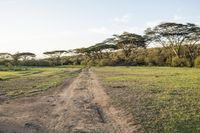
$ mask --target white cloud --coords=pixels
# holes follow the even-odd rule
[[[109,34],[110,33],[107,27],[101,27],[97,28],[94,28],[88,29],[89,32],[99,34]]]
[[[125,24],[129,22],[131,18],[131,15],[130,14],[126,14],[120,17],[117,17],[113,19],[114,22],[119,23]]]
[[[130,32],[139,34],[143,34],[144,30],[144,27],[140,27],[130,26],[126,25],[128,26],[117,26],[119,27],[113,26],[107,27],[103,26],[105,27],[93,28],[87,30],[92,34],[98,34],[98,35],[100,34],[105,36],[108,37],[112,36],[114,34],[120,34],[124,32]]]
[[[183,21],[184,19],[182,16],[178,15],[174,15],[172,20],[176,22]]]
[[[184,17],[181,15],[174,15],[172,21],[171,19],[172,22],[183,23],[189,23],[187,22],[192,23],[194,23],[198,25],[200,24],[200,19],[199,21],[200,17],[200,16],[198,17],[199,16],[195,17]]]
[[[146,23],[145,27],[153,27],[161,23],[162,22],[164,21],[160,20],[153,20],[155,21],[150,21]]]
[[[88,29],[89,32],[95,34],[99,34],[104,35],[108,37],[113,35],[114,34],[120,34],[126,31],[126,32],[130,32],[140,34],[142,34],[144,30],[144,27],[136,26],[134,26],[130,24],[131,20],[131,16],[133,16],[129,14],[125,14],[125,15],[111,19],[110,24],[111,25],[106,25],[105,27],[105,25],[100,27],[96,27]]]
[[[185,18],[180,15],[176,14],[170,18],[161,20],[162,19],[147,22],[145,26],[146,28],[151,27],[153,27],[161,23],[166,22],[173,22],[182,23],[186,23],[187,22],[186,18]]]
[[[143,34],[144,30],[144,27],[139,27],[129,26],[131,27],[127,27],[126,26],[125,31],[139,34]]]

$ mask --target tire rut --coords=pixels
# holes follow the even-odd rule
[[[15,101],[10,104],[5,104],[0,107],[0,116],[4,116],[0,118],[0,133],[12,133],[14,132],[19,133],[130,133],[137,132],[137,128],[127,123],[127,115],[125,118],[120,111],[111,106],[109,102],[110,100],[106,94],[103,89],[99,84],[97,79],[93,73],[87,69],[83,69],[79,75],[70,85],[65,87],[59,91],[38,98],[32,99],[26,99],[24,103],[24,101]],[[21,107],[17,107],[20,105]]]

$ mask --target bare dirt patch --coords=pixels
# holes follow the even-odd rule
[[[62,85],[53,91],[51,90],[37,96],[24,98],[13,100],[7,100],[0,104],[0,133],[65,133],[92,133],[96,132],[101,133],[127,133],[138,132],[138,126],[136,126],[132,123],[129,123],[128,116],[124,112],[113,107],[110,103],[110,99],[106,94],[103,89],[99,84],[94,74],[86,69],[84,69],[76,79],[69,85],[70,81],[67,81]]]

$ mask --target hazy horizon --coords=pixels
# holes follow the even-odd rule
[[[86,47],[102,41],[107,38],[112,36],[112,34],[119,34],[125,31],[143,34],[143,32],[147,27],[151,27],[161,22],[178,22],[182,23],[191,22],[200,25],[200,18],[199,9],[200,1],[196,0],[169,0],[165,1],[155,0],[148,1],[142,0],[112,0],[108,1],[104,0],[87,0],[83,1],[79,0],[38,0],[0,0],[0,43],[1,47],[0,52],[7,52],[11,53],[20,52],[33,52],[40,56],[41,58],[42,52],[54,50],[66,50],[81,47]]]

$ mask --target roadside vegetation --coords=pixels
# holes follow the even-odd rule
[[[78,71],[82,68],[79,66],[73,66],[53,67],[16,67],[9,70],[9,69],[2,66],[1,65],[0,70],[4,70],[5,71],[0,71],[0,96],[6,98],[13,98],[25,96],[29,96],[34,95],[40,93],[45,90],[55,87],[59,85],[66,80],[78,76]]]
[[[139,124],[141,124],[146,132],[176,132],[187,133],[191,132],[195,133],[200,132],[200,83],[199,81],[200,69],[182,68],[158,67],[104,67],[100,68],[92,68],[98,76],[100,81],[106,89],[107,94],[110,96],[114,105],[123,109],[130,113],[135,119]]]
[[[51,66],[74,65],[101,66],[162,66],[185,67],[200,67],[200,62],[199,58],[200,54],[200,28],[198,25],[190,23],[183,24],[179,23],[167,22],[166,23],[162,23],[154,27],[147,28],[144,32],[144,35],[141,35],[133,33],[125,32],[121,34],[115,34],[109,38],[108,38],[103,41],[88,47],[72,49],[73,50],[60,50],[48,51],[44,52],[45,58],[41,59],[35,59],[36,55],[34,53],[26,52],[12,54],[8,53],[0,53],[0,65],[4,65],[8,67],[17,66],[19,65],[24,66]]]

